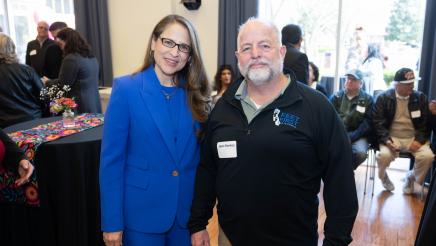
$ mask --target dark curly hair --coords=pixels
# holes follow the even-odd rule
[[[94,56],[92,52],[91,48],[87,41],[76,31],[74,29],[68,28],[64,28],[58,32],[57,37],[59,39],[65,42],[65,46],[63,51],[64,55],[65,56],[72,53],[76,53],[81,55],[81,56],[90,58]]]
[[[231,74],[231,78],[232,82],[233,82],[235,75],[234,71],[231,65],[225,64],[220,66],[216,74],[215,73],[214,81],[214,85],[213,89],[217,91],[218,92],[221,90],[222,86],[221,77],[221,73],[225,70],[229,70]]]

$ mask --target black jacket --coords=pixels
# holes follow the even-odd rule
[[[24,154],[22,150],[17,146],[15,142],[12,141],[6,133],[5,134],[1,128],[0,130],[0,141],[4,143],[5,149],[5,154],[3,160],[4,161],[0,161],[0,165],[1,165],[9,169],[14,169],[18,167],[18,164],[20,160],[24,159]]]
[[[233,245],[317,245],[318,235],[318,196],[321,180],[325,181],[323,194],[326,207],[325,237],[323,245],[345,245],[351,242],[351,232],[358,208],[351,153],[351,147],[344,128],[334,109],[324,96],[310,88],[293,80],[283,94],[264,109],[248,124],[240,102],[234,96],[240,82],[233,83],[213,109],[206,127],[205,136],[201,145],[201,160],[197,170],[195,188],[190,220],[188,226],[191,234],[205,229],[212,212],[216,199],[220,225]],[[236,141],[236,158],[219,158],[217,143]]]
[[[371,112],[373,104],[373,100],[371,96],[360,89],[359,95],[355,98],[353,98],[353,101],[349,112],[342,112],[341,110],[342,100],[344,100],[346,96],[345,91],[341,90],[333,95],[330,100],[338,113],[344,124],[349,136],[352,143],[363,137],[368,137],[370,134],[372,129],[371,116]],[[358,111],[357,108],[358,106],[365,110],[363,113]]]
[[[16,63],[12,64],[0,63],[0,128],[4,128],[11,125],[41,117],[42,115],[42,105],[39,98],[40,91],[43,86],[43,84],[39,77],[31,67]]]
[[[288,44],[286,45],[287,51],[284,60],[284,68],[292,70],[297,78],[297,80],[305,84],[307,84],[308,79],[309,75],[309,64],[307,55],[292,46]]]
[[[396,112],[396,96],[395,89],[389,89],[378,96],[372,112],[372,119],[376,134],[378,143],[385,144],[389,137],[389,131]],[[416,91],[412,91],[414,92],[410,95],[408,107],[410,116],[412,111],[420,111],[420,117],[413,118],[411,117],[413,125],[415,129],[415,140],[423,144],[429,140],[429,131],[427,125],[429,112],[427,98],[422,92]]]
[[[48,81],[46,85],[49,86],[57,84],[61,87],[67,85],[71,87],[71,90],[68,96],[73,97],[78,105],[77,112],[80,113],[102,113],[100,98],[98,88],[99,65],[95,57],[90,58],[84,57],[78,54],[70,54],[65,56],[62,62],[61,68],[58,79]]]
[[[26,58],[25,63],[35,69],[35,70],[39,76],[40,77],[46,76],[50,78],[50,76],[47,76],[46,71],[47,71],[46,64],[46,56],[47,50],[50,46],[55,45],[56,45],[54,41],[50,39],[47,39],[44,41],[42,46],[40,46],[39,41],[37,39],[30,41],[27,45],[26,54]]]

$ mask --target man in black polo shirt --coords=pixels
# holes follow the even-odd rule
[[[250,19],[240,27],[237,43],[238,67],[245,79],[232,84],[214,108],[207,123],[201,147],[201,159],[197,170],[193,202],[188,227],[191,233],[192,246],[209,245],[209,238],[206,227],[216,201],[220,227],[219,240],[220,246],[227,245],[239,246],[254,245],[318,245],[318,197],[321,181],[324,181],[323,195],[327,214],[324,229],[324,245],[347,245],[352,241],[351,233],[358,207],[352,162],[351,146],[346,132],[342,123],[333,107],[324,96],[297,81],[294,75],[283,75],[283,62],[287,48],[281,44],[280,32],[274,24],[257,19]]]

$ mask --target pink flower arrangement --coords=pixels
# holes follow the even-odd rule
[[[77,106],[76,101],[75,103],[74,99],[65,97],[61,97],[50,102],[50,112],[53,113],[57,114],[65,110],[70,110],[76,108]]]

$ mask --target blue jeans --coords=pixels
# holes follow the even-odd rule
[[[353,166],[355,170],[361,163],[365,161],[367,157],[368,143],[368,142],[366,138],[361,138],[356,141],[352,143],[353,162]]]

